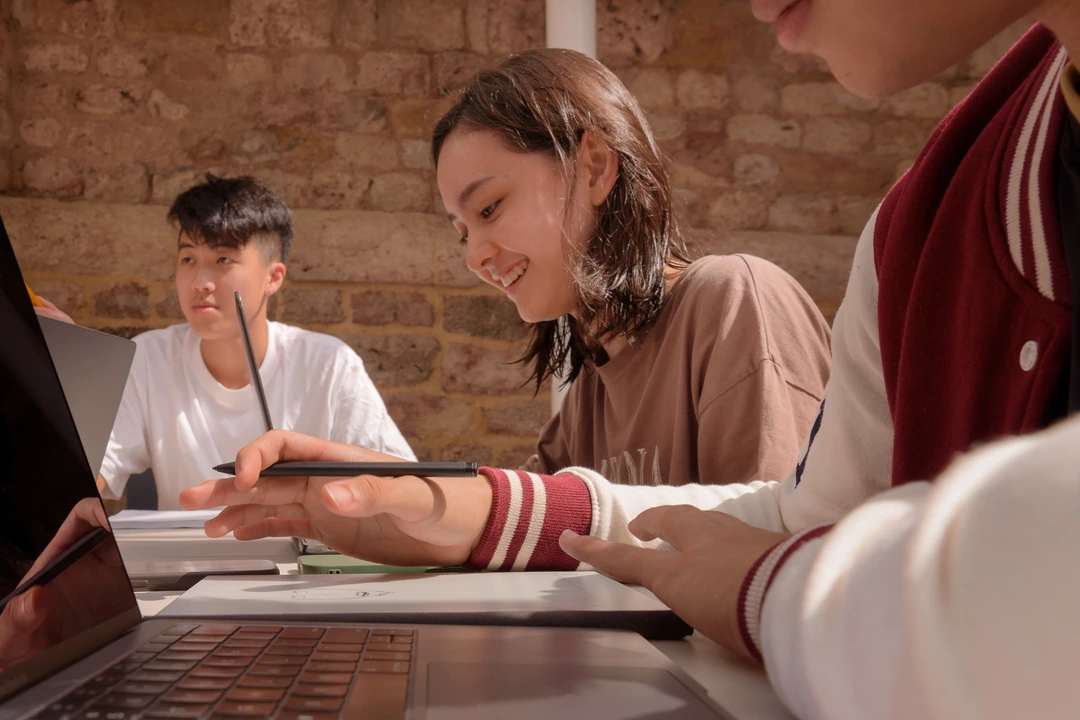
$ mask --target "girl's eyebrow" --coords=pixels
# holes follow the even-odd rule
[[[494,178],[491,176],[483,176],[472,181],[463,189],[458,198],[458,205],[463,206],[474,192],[485,183]],[[448,219],[452,221],[458,218],[452,213],[447,212]]]

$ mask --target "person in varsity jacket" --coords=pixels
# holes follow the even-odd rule
[[[219,480],[186,491],[186,507],[230,506],[206,526],[211,535],[311,535],[342,550],[385,563],[468,564],[496,571],[592,567],[650,588],[695,628],[727,647],[761,660],[782,701],[801,718],[995,718],[1075,716],[1078,705],[1075,672],[1080,665],[1080,562],[1080,417],[1065,419],[1080,401],[1080,209],[1080,96],[1070,54],[1080,52],[1080,3],[1068,0],[757,0],[752,7],[759,20],[773,22],[782,46],[823,56],[840,83],[861,96],[881,96],[914,86],[953,65],[1013,22],[1028,16],[1037,23],[941,124],[912,168],[889,192],[860,237],[846,295],[833,327],[833,365],[825,399],[796,469],[782,482],[720,486],[620,487],[592,472],[571,468],[551,476],[485,468],[477,479],[258,479],[259,469],[279,459],[376,460],[376,453],[287,433],[269,433],[240,451],[236,482]]]

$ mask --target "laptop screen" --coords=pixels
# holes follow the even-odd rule
[[[0,221],[0,606],[0,698],[15,693],[28,683],[92,650],[94,642],[104,642],[103,628],[113,637],[138,618],[135,601],[114,537],[101,526],[108,524],[84,452],[6,232]]]

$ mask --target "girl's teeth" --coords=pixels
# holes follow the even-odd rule
[[[527,268],[527,263],[524,263],[508,275],[502,278],[501,282],[505,289],[507,288],[512,284],[524,273]]]

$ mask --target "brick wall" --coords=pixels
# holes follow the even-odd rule
[[[465,459],[512,465],[526,458],[549,407],[546,393],[534,400],[515,359],[527,332],[510,303],[467,272],[456,237],[443,216],[428,154],[427,132],[453,91],[493,57],[544,43],[543,0],[1,0],[0,13],[0,209],[31,284],[84,324],[128,336],[181,320],[170,277],[175,239],[163,219],[169,201],[206,172],[255,175],[281,194],[296,212],[297,238],[285,287],[271,307],[272,318],[340,336],[360,353],[398,422],[422,459]],[[599,54],[641,100],[668,155],[695,244],[702,252],[748,252],[769,258],[796,275],[831,319],[842,295],[856,235],[890,184],[908,166],[935,124],[1017,36],[1015,29],[933,81],[882,103],[860,100],[841,90],[818,61],[780,52],[769,29],[753,21],[747,0],[610,0],[598,2]]]

